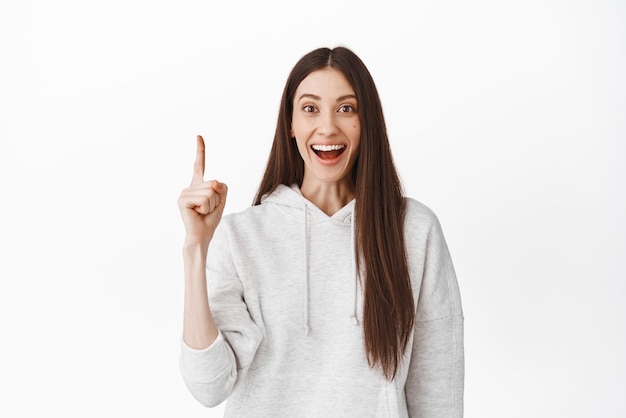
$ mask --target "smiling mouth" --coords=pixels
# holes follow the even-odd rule
[[[310,147],[315,153],[318,156],[322,159],[327,160],[335,159],[340,156],[345,150],[345,145],[335,144],[329,145],[315,144]]]

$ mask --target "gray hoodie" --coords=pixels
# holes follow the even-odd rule
[[[354,200],[332,216],[328,216],[302,196],[298,188],[281,185],[259,205],[223,217],[208,250],[207,275],[210,306],[219,330],[218,339],[209,347],[199,351],[181,343],[180,367],[184,381],[192,394],[202,405],[215,406],[227,400],[225,417],[462,417],[464,380],[463,316],[458,285],[448,249],[438,219],[428,207],[410,198],[406,198],[405,237],[416,310],[416,323],[396,378],[390,382],[385,380],[380,370],[370,368],[366,360],[361,322],[363,295],[354,255]]]

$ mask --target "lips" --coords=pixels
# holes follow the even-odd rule
[[[340,144],[314,144],[310,146],[314,153],[319,157],[324,160],[331,160],[336,158],[340,156],[345,150],[347,146]]]

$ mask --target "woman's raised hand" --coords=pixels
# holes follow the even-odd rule
[[[183,189],[178,199],[178,206],[182,216],[186,231],[186,244],[199,244],[207,246],[212,238],[215,230],[221,219],[225,207],[227,192],[227,185],[216,181],[204,181],[205,157],[205,146],[203,138],[198,134],[197,139],[197,152],[191,184],[188,188]]]

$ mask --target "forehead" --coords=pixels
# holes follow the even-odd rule
[[[306,77],[305,77],[296,90],[296,99],[302,94],[314,94],[322,97],[329,96],[341,96],[349,94],[354,94],[354,90],[343,73],[337,69],[331,68],[326,68],[312,72]]]

